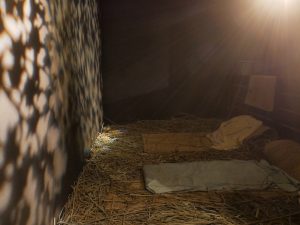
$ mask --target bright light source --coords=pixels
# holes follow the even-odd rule
[[[293,7],[296,0],[256,0],[258,10],[262,12],[263,13],[269,13],[274,14],[272,13],[280,14],[285,11],[288,10],[289,10]]]

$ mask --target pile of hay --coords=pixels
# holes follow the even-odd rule
[[[257,192],[242,191],[236,192],[202,192],[178,193],[159,195],[153,194],[145,190],[142,175],[142,168],[144,164],[164,162],[179,162],[201,160],[230,159],[262,159],[261,149],[264,142],[269,140],[256,140],[243,146],[238,150],[227,152],[211,150],[203,152],[191,153],[175,153],[162,155],[145,153],[143,149],[142,133],[180,132],[211,132],[219,126],[221,120],[190,118],[183,117],[164,121],[142,121],[127,125],[116,125],[105,127],[103,134],[99,135],[94,145],[92,157],[85,167],[62,213],[58,224],[73,225],[86,225],[111,224],[130,225],[153,224],[176,225],[186,224],[191,225],[209,224],[213,225],[260,224],[300,224],[300,211],[296,194],[290,194],[276,190]]]

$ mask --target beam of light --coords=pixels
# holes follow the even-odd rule
[[[292,10],[295,6],[296,0],[256,0],[257,8],[257,9],[263,13],[280,14],[281,14],[284,12],[286,12]]]

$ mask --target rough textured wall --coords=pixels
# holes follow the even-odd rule
[[[96,133],[100,130],[102,121],[101,100],[100,51],[100,38],[96,2],[92,0],[86,1],[78,1],[14,0],[0,0],[0,170],[0,225],[17,225],[21,224],[36,225],[45,225],[52,224],[56,205],[61,200],[57,198],[69,183],[63,182],[63,178],[74,177],[74,171],[80,170],[83,149],[89,146]]]
[[[51,1],[51,11],[53,15],[53,24],[51,28],[52,39],[55,43],[51,46],[56,51],[51,51],[52,59],[58,59],[61,66],[60,74],[57,82],[57,86],[62,87],[62,98],[64,99],[59,118],[64,120],[59,123],[64,124],[64,139],[66,143],[68,154],[67,175],[63,182],[66,189],[70,186],[80,170],[83,162],[83,150],[91,145],[91,141],[101,129],[102,125],[102,102],[101,87],[102,83],[100,73],[101,44],[100,37],[98,5],[96,0],[82,0],[69,2],[64,0]],[[63,192],[68,192],[68,189]]]
[[[74,132],[71,128],[73,122],[77,123],[74,129],[78,129],[76,134],[78,138],[84,140],[80,147],[82,149],[90,146],[92,139],[101,128],[102,113],[101,102],[102,104],[101,91],[100,61],[101,53],[101,46],[100,37],[98,8],[97,1],[93,0],[84,1],[82,0],[69,2],[61,0],[56,0],[51,5],[54,22],[54,37],[58,54],[61,61],[63,76],[62,82],[64,86],[64,98],[69,100],[65,106],[67,112],[65,119],[67,128],[70,132]]]

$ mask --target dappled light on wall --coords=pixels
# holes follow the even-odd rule
[[[61,196],[67,195],[65,179],[71,180],[72,172],[81,168],[77,163],[81,160],[76,153],[84,150],[100,130],[102,121],[100,58],[100,37],[98,23],[98,8],[95,0],[66,1],[62,0],[0,0],[0,225],[20,224],[41,225],[52,224],[56,208],[61,202]],[[67,41],[72,47],[62,42],[62,38],[67,36]],[[66,64],[63,59],[68,55]]]

